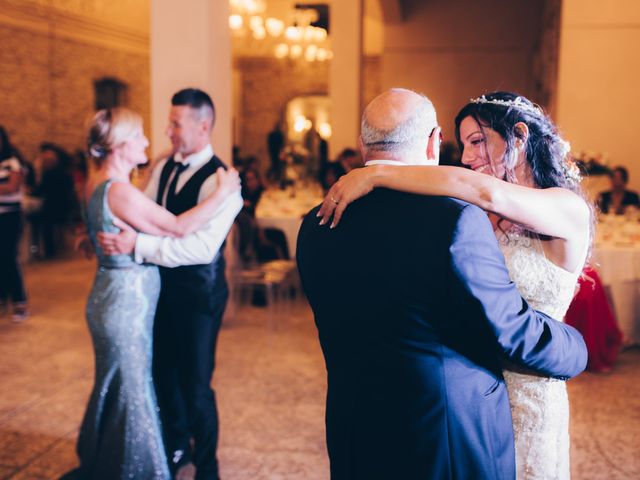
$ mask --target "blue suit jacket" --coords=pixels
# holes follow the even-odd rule
[[[298,238],[297,257],[303,286],[313,310],[326,363],[328,379],[326,429],[332,479],[515,479],[513,436],[510,409],[501,370],[502,362],[506,360],[549,376],[567,379],[580,373],[586,366],[587,354],[583,339],[576,330],[532,310],[519,294],[509,276],[486,214],[476,207],[450,198],[418,196],[386,190],[377,190],[349,206],[338,228],[319,227],[315,208],[305,218]]]

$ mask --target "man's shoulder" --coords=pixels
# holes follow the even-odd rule
[[[442,196],[438,196],[422,195],[391,190],[381,188],[376,190],[362,200],[369,198],[368,201],[362,201],[363,205],[371,204],[372,205],[381,205],[397,206],[401,208],[408,208],[429,211],[434,210],[454,213],[459,212],[472,204],[452,197]]]
[[[228,169],[228,166],[215,154],[201,165],[197,168],[196,172],[201,175],[205,176],[205,183],[217,182],[215,174],[218,169],[221,168]]]
[[[369,225],[374,222],[402,228],[403,224],[412,230],[421,225],[430,231],[435,224],[440,232],[455,229],[465,211],[471,213],[475,210],[484,215],[479,207],[464,201],[450,197],[438,196],[424,196],[384,189],[377,189],[369,194],[355,201],[346,208],[341,223],[354,222],[359,225]],[[329,230],[327,226],[320,227],[317,215],[321,205],[317,205],[304,216],[301,228],[305,232]],[[476,217],[468,214],[464,218]]]
[[[215,167],[216,169],[220,167],[227,168],[228,168],[227,164],[219,157],[215,154],[213,154],[207,163]]]

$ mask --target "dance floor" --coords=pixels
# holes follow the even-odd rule
[[[283,320],[278,330],[268,330],[266,309],[242,306],[221,331],[214,384],[218,395],[221,423],[221,433],[219,453],[222,477],[228,480],[289,479],[328,479],[328,464],[324,442],[324,405],[325,385],[324,366],[309,309],[300,301]],[[13,325],[6,314],[0,320],[0,479],[53,479],[76,465],[75,439],[92,382],[93,366],[91,343],[84,320],[84,304],[92,280],[93,262],[77,259],[28,265],[26,278],[34,315],[23,325]],[[640,478],[640,349],[635,348],[624,351],[613,374],[584,374],[569,383],[571,404],[572,470],[574,480]]]

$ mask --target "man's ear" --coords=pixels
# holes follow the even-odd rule
[[[359,136],[358,139],[358,148],[361,154],[363,161],[365,158],[365,150],[363,141],[361,136]]]
[[[211,123],[210,119],[206,118],[200,121],[200,127],[203,133],[207,135],[210,135],[212,130]]]
[[[439,162],[440,147],[441,127],[436,126],[431,133],[428,140],[426,153],[427,161],[431,164],[437,165]]]

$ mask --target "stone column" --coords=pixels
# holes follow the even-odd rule
[[[229,7],[227,1],[195,0],[154,0],[151,4],[151,48],[150,52],[151,68],[151,152],[154,157],[169,147],[170,143],[164,133],[166,128],[171,96],[177,91],[186,87],[195,87],[206,91],[212,98],[216,108],[217,117],[212,136],[212,145],[217,155],[230,165],[232,144],[231,39],[228,25]]]
[[[362,80],[362,31],[363,11],[362,0],[332,2],[330,9],[330,29],[331,43],[334,56],[331,62],[329,80],[329,94],[331,102],[331,114],[332,136],[329,143],[330,147],[330,158],[334,157],[345,147],[357,148],[357,141],[360,129]]]

